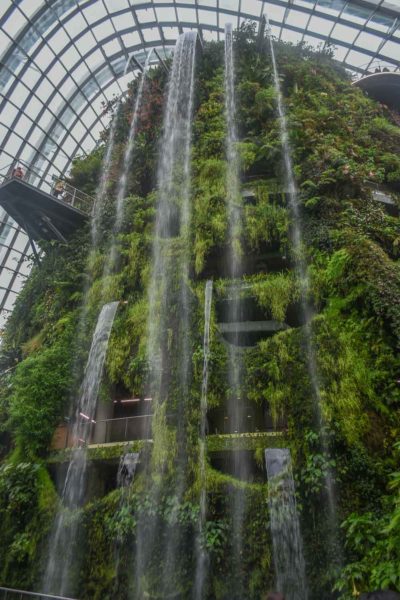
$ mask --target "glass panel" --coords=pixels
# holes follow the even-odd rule
[[[29,138],[29,143],[33,145],[34,147],[38,147],[42,138],[43,138],[44,132],[41,128],[37,127],[36,127]]]
[[[160,39],[160,37],[158,28],[152,28],[148,29],[144,29],[143,31],[144,41],[148,43],[161,40]]]
[[[114,24],[117,31],[123,31],[129,28],[133,28],[135,27],[135,23],[131,14],[127,12],[121,15],[113,16],[112,19]]]
[[[343,9],[346,4],[345,0],[318,0],[317,6],[317,10],[320,10],[329,14],[338,16]]]
[[[176,27],[163,27],[163,33],[166,39],[169,40],[176,40],[179,34],[179,29]]]
[[[311,46],[315,49],[319,48],[323,45],[323,41],[320,39],[313,36],[308,35],[304,35],[304,40],[307,45]]]
[[[25,136],[28,132],[32,124],[32,120],[30,120],[27,116],[23,115],[21,115],[18,120],[18,122],[14,125],[13,129],[15,133],[22,135],[20,136]]]
[[[348,26],[343,25],[339,24],[336,24],[331,35],[332,38],[341,41],[343,41],[350,44],[354,41],[357,34],[357,30]]]
[[[399,44],[392,41],[387,41],[381,49],[379,53],[389,58],[389,59],[398,58],[399,56]]]
[[[110,56],[116,53],[121,51],[121,49],[120,45],[117,40],[112,40],[103,46],[103,49],[106,55],[106,56]]]
[[[199,15],[199,20],[202,24],[216,26],[217,24],[217,16],[215,12],[211,11],[200,10],[198,11]]]
[[[89,24],[93,23],[97,21],[108,16],[106,8],[102,2],[97,1],[90,5],[86,6],[83,12]],[[112,3],[112,7],[114,11],[119,10],[120,6],[119,7],[120,2],[116,1]],[[86,24],[81,26],[83,30],[86,26]],[[123,8],[126,8],[126,2],[124,4]]]
[[[216,8],[217,6],[217,0],[200,0],[198,4],[200,8],[200,6],[211,7]]]
[[[173,10],[171,16],[171,8],[161,7],[157,7],[156,10],[157,17],[159,22],[166,21],[168,22],[174,19]]]
[[[258,0],[242,0],[241,5],[241,9],[242,13],[259,16],[261,11],[262,6]]]
[[[374,52],[377,50],[380,45],[382,40],[377,36],[365,32],[361,32],[357,39],[357,46],[360,46]]]
[[[23,14],[19,10],[15,9],[12,13],[12,15],[8,18],[3,26],[4,31],[14,37],[19,33],[22,28],[26,26],[28,22]]]
[[[153,8],[149,9],[141,10],[136,10],[136,15],[138,19],[139,23],[145,23],[154,22],[155,20],[155,13]]]
[[[268,9],[264,9],[264,15],[265,13],[272,22],[273,20],[281,22],[283,18],[285,13],[285,9],[283,7],[271,5],[267,7],[269,8]]]
[[[360,52],[353,50],[349,52],[346,62],[350,65],[356,67],[360,67],[365,66],[366,60],[368,60],[368,57],[364,54]]]
[[[387,32],[394,25],[395,21],[394,17],[390,17],[379,12],[372,15],[368,25],[381,32]]]
[[[113,0],[112,4],[113,12],[121,10],[127,10],[129,7],[128,1],[126,0]]]
[[[237,0],[219,0],[219,5],[220,9],[226,9],[232,11],[238,11],[239,9],[239,1]]]
[[[188,23],[192,22],[196,22],[196,11],[192,9],[178,8],[178,20],[184,22],[188,22]]]
[[[14,304],[16,299],[16,295],[15,292],[11,291],[10,290],[6,301],[4,305],[4,309],[7,310],[11,310]]]
[[[370,16],[372,11],[371,8],[365,7],[366,6],[361,6],[351,1],[345,8],[343,12],[343,17],[357,23],[363,25]]]
[[[286,24],[292,25],[299,28],[304,28],[306,25],[309,19],[309,15],[308,14],[293,10],[290,10],[290,11],[286,19]]]
[[[309,30],[317,33],[321,35],[328,35],[332,28],[332,22],[322,18],[313,16],[310,20],[308,27]]]
[[[48,73],[48,77],[52,82],[54,86],[58,86],[61,82],[61,81],[65,76],[66,72],[65,70],[59,62],[57,62]]]
[[[281,36],[283,40],[295,44],[299,43],[302,39],[302,33],[295,31],[293,31],[289,29],[283,28],[282,30],[282,34]]]
[[[126,34],[122,36],[123,41],[125,45],[125,47],[130,49],[134,46],[136,46],[140,44],[141,40],[138,32],[136,31],[132,31],[128,33],[130,34]]]

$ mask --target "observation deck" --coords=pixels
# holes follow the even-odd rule
[[[387,66],[381,68],[378,64],[373,72],[355,81],[353,85],[360,88],[372,98],[399,112],[400,112],[400,72],[391,72]]]
[[[34,241],[45,240],[57,240],[63,242],[88,220],[94,201],[92,197],[73,187],[60,178],[42,179],[38,173],[28,165],[24,165],[20,162],[12,164],[0,184],[0,204],[4,209]]]

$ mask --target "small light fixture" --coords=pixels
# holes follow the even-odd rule
[[[87,420],[90,420],[90,417],[85,414],[81,412],[78,414],[83,418]]]
[[[131,399],[125,399],[121,400],[121,403],[133,403],[140,402],[140,398],[133,398]]]
[[[146,402],[148,402],[152,401],[152,397],[148,397],[144,398],[145,403]]]

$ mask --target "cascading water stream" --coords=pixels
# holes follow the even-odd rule
[[[74,592],[73,570],[74,556],[76,549],[75,543],[77,538],[79,525],[78,515],[72,513],[82,506],[84,500],[87,463],[87,455],[86,444],[89,439],[91,430],[95,415],[97,400],[109,338],[116,311],[119,303],[113,302],[103,306],[99,315],[93,338],[80,391],[80,397],[77,409],[72,433],[74,445],[72,452],[62,495],[62,504],[55,518],[50,537],[48,549],[48,560],[43,581],[43,588],[46,593],[68,595]]]
[[[137,466],[139,459],[139,453],[127,452],[121,456],[118,469],[117,476],[117,484],[118,488],[126,489],[133,482],[135,475]]]
[[[115,143],[116,130],[122,103],[122,97],[119,97],[111,122],[108,138],[102,162],[100,180],[97,186],[94,202],[91,213],[90,229],[91,235],[91,250],[97,250],[99,243],[99,227],[104,209],[107,190]],[[86,270],[87,275],[84,286],[83,292],[83,296],[76,333],[76,357],[73,364],[73,373],[76,385],[80,382],[81,374],[80,364],[81,360],[80,348],[86,348],[86,338],[88,330],[89,292],[93,279],[92,272],[90,266],[90,253]],[[124,76],[129,68],[129,59],[125,63]],[[72,385],[71,389],[74,393],[77,386]],[[71,404],[74,402],[75,398],[71,396]]]
[[[318,370],[311,330],[312,311],[309,300],[310,292],[310,283],[307,265],[303,247],[303,239],[299,201],[299,195],[294,176],[286,116],[284,106],[274,48],[269,22],[267,16],[267,35],[269,40],[273,71],[277,105],[280,127],[281,144],[283,152],[285,176],[292,219],[291,235],[295,262],[295,268],[300,286],[302,316],[304,324],[304,339],[306,347],[307,365],[313,394],[315,411],[324,455],[329,459],[329,446],[326,437],[321,409],[321,396]],[[325,481],[329,506],[331,525],[337,531],[336,501],[332,475],[330,469],[326,467]]]
[[[228,269],[231,281],[228,291],[228,295],[230,299],[227,320],[232,323],[240,323],[240,278],[242,274],[241,240],[242,224],[242,219],[239,171],[240,165],[237,147],[238,140],[236,126],[235,80],[234,67],[233,36],[232,26],[229,22],[225,27],[225,104],[227,172],[226,178],[229,243],[227,256],[228,262]],[[240,433],[244,420],[244,405],[242,397],[243,359],[239,344],[238,329],[230,341],[228,359],[228,381],[229,385],[228,410],[228,418],[233,433]],[[241,561],[245,497],[242,489],[237,488],[232,495],[231,501],[232,505],[233,533],[233,557],[235,564],[239,565]],[[245,478],[248,471],[248,462],[243,453],[239,451],[233,451],[234,475],[240,479]],[[238,585],[241,585],[239,568],[234,570],[239,576]]]
[[[127,141],[125,149],[122,169],[118,183],[116,201],[116,206],[109,256],[105,264],[103,277],[107,276],[114,270],[117,260],[117,249],[116,238],[121,228],[124,212],[124,204],[127,188],[128,178],[130,170],[133,152],[135,145],[138,122],[142,103],[144,89],[153,49],[151,49],[147,56],[142,74],[140,79],[135,102]]]
[[[130,504],[132,493],[132,484],[135,478],[137,468],[140,456],[139,452],[130,452],[129,449],[122,455],[120,459],[117,475],[117,486],[120,490],[121,494],[117,511],[119,521],[126,521],[129,517],[131,510]],[[120,590],[123,586],[122,580],[124,575],[124,560],[126,553],[127,542],[123,533],[122,536],[116,535],[114,557],[115,570],[114,595],[119,598]]]
[[[191,215],[190,196],[191,177],[190,168],[196,39],[196,32],[187,32],[178,38],[175,48],[174,57],[169,79],[158,172],[158,198],[152,260],[152,271],[149,290],[148,339],[147,353],[149,368],[149,392],[153,400],[153,422],[161,412],[170,407],[169,395],[176,397],[177,449],[175,492],[177,511],[185,486],[186,462],[186,448],[184,416],[185,404],[189,390],[191,355],[189,275],[190,243],[189,232]],[[143,597],[143,583],[154,545],[160,543],[160,533],[155,518],[149,523],[144,515],[137,528],[136,567],[135,577],[136,597]],[[176,529],[170,526],[167,533],[164,553],[165,561],[160,580],[160,594],[174,593],[173,575],[175,570],[179,542]],[[150,485],[149,494],[157,506],[162,490],[162,472],[158,484]],[[154,446],[162,442],[153,427]],[[146,468],[151,469],[151,457]],[[171,522],[176,517],[172,513]]]
[[[303,553],[303,547],[296,504],[295,489],[292,471],[290,453],[288,449],[270,448],[265,450],[265,457],[268,480],[268,494],[273,553],[276,576],[276,586],[278,591],[284,594],[286,600],[307,600],[308,596],[305,572],[305,565]]]
[[[193,596],[195,600],[202,600],[204,593],[207,575],[207,555],[205,547],[205,531],[207,511],[206,465],[206,444],[207,422],[207,404],[208,382],[209,367],[208,367],[210,352],[210,323],[213,283],[210,279],[206,284],[205,291],[204,326],[203,349],[204,358],[203,363],[203,371],[201,397],[201,417],[199,447],[200,483],[201,486],[200,497],[199,530],[196,542],[196,571],[194,591]]]
[[[97,247],[99,240],[99,226],[104,207],[104,204],[106,196],[112,162],[114,146],[115,144],[116,129],[122,103],[122,95],[118,99],[111,122],[108,139],[105,152],[102,163],[101,175],[99,183],[96,190],[96,194],[91,216],[91,232],[92,246]],[[125,63],[124,75],[125,75],[129,66],[129,59]]]

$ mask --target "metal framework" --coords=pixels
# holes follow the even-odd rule
[[[225,23],[230,21],[238,26],[247,19],[260,21],[265,12],[269,18],[273,34],[278,38],[295,43],[303,41],[313,46],[330,44],[335,47],[335,57],[353,72],[364,73],[371,69],[376,61],[392,70],[400,70],[400,0],[249,0],[36,0],[1,0],[0,13],[0,175],[15,158],[34,165],[44,181],[53,174],[64,173],[70,167],[71,157],[92,151],[107,121],[102,105],[126,90],[128,83],[142,66],[148,49],[155,48],[154,61],[164,60],[170,53],[180,32],[196,28],[205,41],[222,39]],[[0,310],[11,310],[9,298],[15,296],[13,287],[3,284],[4,272],[12,266],[0,252],[0,283],[6,290],[0,290]],[[1,243],[12,243],[12,238],[8,238]]]

